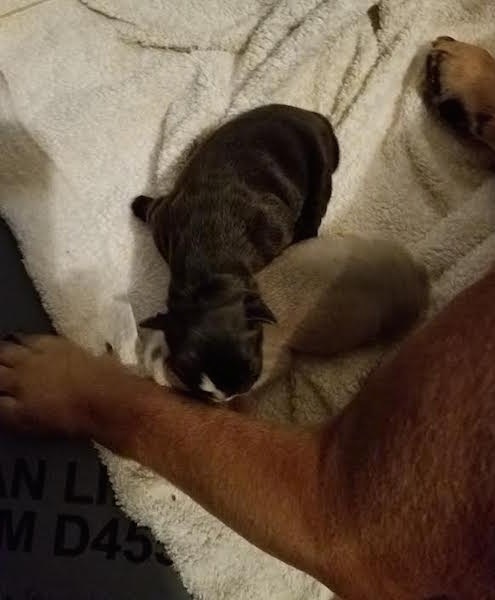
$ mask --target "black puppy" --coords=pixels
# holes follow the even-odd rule
[[[186,387],[199,396],[221,401],[249,390],[260,376],[262,365],[262,323],[275,323],[275,317],[260,297],[254,275],[292,243],[316,236],[331,194],[333,173],[338,165],[339,156],[338,145],[330,123],[320,114],[284,105],[269,105],[244,113],[219,128],[197,148],[170,195],[155,199],[140,195],[132,204],[133,214],[150,225],[158,248],[170,267],[171,279],[166,314],[159,314],[143,322],[142,326],[163,331],[170,353],[168,365],[173,373]]]

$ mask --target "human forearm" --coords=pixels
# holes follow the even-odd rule
[[[320,436],[318,432],[274,425],[248,418],[233,412],[183,401],[179,396],[151,385],[148,392],[133,402],[132,414],[126,434],[122,436],[122,427],[106,427],[100,434],[96,427],[95,438],[120,453],[150,467],[168,479],[238,532],[266,551],[323,579],[329,545],[324,513],[328,499],[323,498],[320,468]]]
[[[94,357],[64,339],[49,337],[18,338],[16,343],[0,343],[0,391],[4,394],[0,406],[0,423],[24,432],[60,433],[92,438],[118,453],[135,459],[166,477],[241,534],[265,550],[329,583],[326,568],[338,552],[334,526],[337,518],[333,490],[339,487],[332,461],[322,460],[322,445],[328,451],[328,435],[324,445],[319,432],[268,424],[231,411],[188,401],[182,396],[132,374],[110,357]]]

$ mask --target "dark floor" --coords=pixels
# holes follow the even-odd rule
[[[184,600],[188,598],[163,549],[154,541],[146,530],[131,523],[115,505],[105,471],[100,465],[92,447],[88,444],[65,441],[30,440],[0,432],[0,600]],[[25,271],[14,239],[5,224],[0,219],[0,335],[15,331],[37,333],[52,331],[51,324]]]

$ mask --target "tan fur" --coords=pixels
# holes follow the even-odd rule
[[[290,348],[298,352],[328,356],[344,352],[410,325],[426,305],[428,296],[428,282],[425,272],[401,246],[391,241],[361,238],[352,235],[315,238],[291,247],[260,274],[258,280],[262,294],[277,315],[278,327]]]
[[[449,99],[456,99],[461,101],[468,114],[470,133],[476,138],[480,140],[495,150],[495,60],[489,52],[480,47],[458,41],[443,35],[433,42],[429,57],[438,63],[439,81],[426,81],[429,96],[435,106]],[[478,123],[478,115],[483,115],[483,124]]]
[[[428,303],[429,285],[424,268],[416,263],[402,247],[392,241],[362,238],[354,235],[341,235],[315,238],[292,246],[259,274],[257,278],[262,295],[277,317],[277,325],[264,327],[263,374],[254,389],[258,389],[284,374],[291,367],[291,354],[300,353],[329,357],[403,331],[412,324]]]

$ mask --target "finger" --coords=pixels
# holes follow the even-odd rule
[[[22,344],[21,340],[20,339],[21,333],[8,333],[3,339],[3,341],[18,344]]]
[[[35,351],[40,351],[44,350],[52,345],[58,338],[57,336],[53,335],[35,335],[32,334],[28,335],[17,335],[23,345]]]
[[[9,343],[19,347],[23,347],[36,353],[43,350],[58,338],[54,335],[25,334],[18,332],[8,334],[8,335],[3,338],[3,342]]]
[[[19,415],[18,404],[14,398],[6,396],[2,396],[0,399],[0,425],[7,428],[21,430],[21,423]]]
[[[29,349],[18,343],[9,342],[5,341],[0,341],[0,365],[8,367],[14,367],[18,364],[29,355]]]
[[[0,394],[8,396],[15,396],[17,379],[14,370],[8,367],[2,366],[0,364]]]

